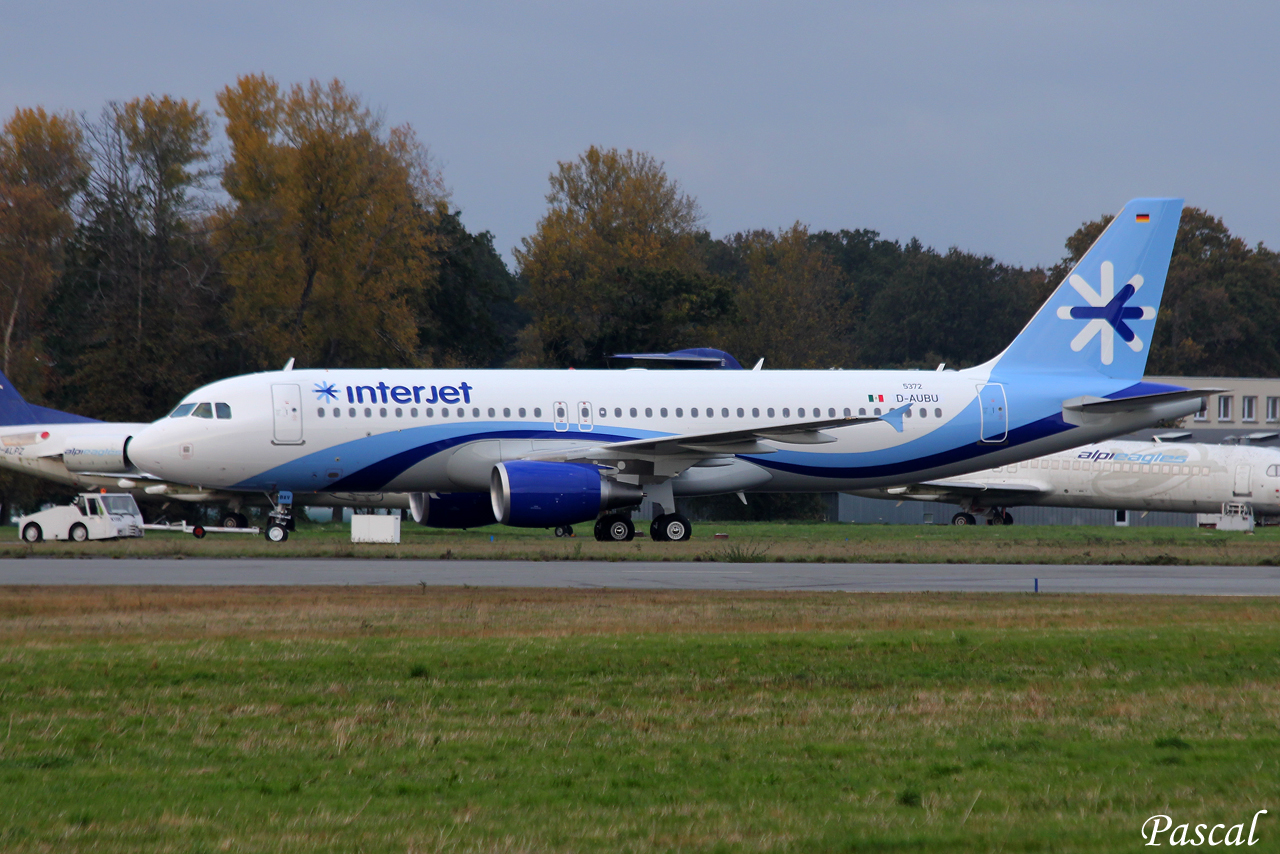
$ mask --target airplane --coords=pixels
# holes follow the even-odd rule
[[[1208,391],[1144,382],[1142,377],[1183,203],[1179,198],[1130,200],[1006,350],[982,365],[962,370],[716,370],[708,371],[592,370],[346,369],[256,373],[217,381],[192,392],[169,414],[135,434],[128,448],[131,461],[152,475],[208,488],[269,495],[275,503],[265,534],[272,542],[286,539],[292,492],[407,491],[416,521],[448,512],[480,524],[551,528],[563,535],[575,524],[595,521],[598,540],[626,541],[635,534],[628,511],[647,497],[656,507],[649,534],[656,541],[689,539],[691,523],[676,511],[675,497],[752,492],[832,492],[894,486],[960,475],[1095,442],[1198,411]]]
[[[891,500],[932,501],[960,505],[962,509],[952,517],[952,525],[976,525],[977,516],[985,516],[988,524],[1014,524],[1007,507],[1036,506],[1198,513],[1220,513],[1225,503],[1239,502],[1251,504],[1255,517],[1280,517],[1280,449],[1257,446],[1127,441],[1114,441],[1086,446],[965,475],[893,487],[851,491],[854,495]]]
[[[222,527],[247,528],[249,519],[241,512],[246,506],[271,506],[264,496],[199,487],[158,479],[139,471],[131,462],[127,450],[132,437],[147,427],[147,423],[107,422],[26,402],[7,377],[0,372],[0,469],[16,471],[85,491],[129,492],[137,501],[168,507],[170,502],[227,504],[219,523]],[[298,495],[296,503],[316,506],[409,508],[406,494],[378,493],[327,493]]]

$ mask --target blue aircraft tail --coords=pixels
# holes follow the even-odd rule
[[[1139,379],[1143,376],[1182,209],[1183,199],[1141,199],[1129,201],[1013,342],[993,362],[1002,372],[1023,370],[1062,373],[1099,373],[1112,378]]]
[[[27,403],[4,374],[0,372],[0,427],[34,424],[48,424],[90,422],[96,422],[96,419],[64,412]]]

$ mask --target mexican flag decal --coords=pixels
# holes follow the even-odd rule
[[[883,395],[868,394],[868,402],[884,402],[884,398]]]

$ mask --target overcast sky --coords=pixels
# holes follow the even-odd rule
[[[1139,195],[1179,195],[1221,217],[1236,235],[1280,249],[1280,214],[1275,184],[1280,118],[1280,3],[866,3],[324,3],[320,2],[74,3],[4,1],[0,6],[0,113],[31,105],[96,114],[106,101],[163,92],[215,106],[214,93],[243,73],[266,72],[282,83],[339,77],[394,124],[409,122],[431,148],[470,231],[490,230],[506,256],[544,213],[548,172],[593,144],[650,151],[700,204],[712,235],[802,222],[814,229],[871,228],[900,241],[915,236],[941,250],[953,245],[1021,265],[1051,264],[1063,254],[1063,241],[1078,225]]]

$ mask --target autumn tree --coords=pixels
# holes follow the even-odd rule
[[[445,194],[425,150],[408,125],[385,130],[381,121],[337,80],[325,85],[315,81],[284,91],[267,75],[248,75],[217,96],[231,148],[221,181],[231,200],[216,216],[217,242],[234,296],[230,308],[231,322],[260,365],[277,366],[291,356],[308,366],[410,365],[423,363],[412,304],[436,283],[430,222]]]
[[[19,108],[0,131],[0,293],[3,328],[2,372],[29,388],[38,384],[35,367],[34,336],[49,293],[62,269],[63,248],[74,229],[73,204],[86,185],[89,163],[81,130],[74,116],[51,114],[39,108]]]
[[[532,318],[521,336],[521,363],[532,366],[600,366],[611,346],[641,340],[625,329],[636,321],[660,331],[658,338],[647,338],[646,350],[685,342],[710,319],[722,313],[723,298],[708,292],[724,285],[706,276],[697,247],[698,203],[666,175],[662,164],[647,153],[591,147],[574,161],[561,162],[550,177],[549,208],[532,236],[524,238],[514,256],[528,288],[521,302]]]
[[[108,104],[98,120],[85,126],[93,154],[93,169],[85,196],[83,221],[68,248],[66,273],[50,303],[50,349],[61,365],[59,401],[96,417],[120,420],[142,420],[156,417],[190,389],[218,374],[219,354],[226,346],[225,328],[220,323],[222,292],[204,228],[211,120],[198,103],[165,95]]]
[[[1153,335],[1147,372],[1153,374],[1220,376],[1280,376],[1280,345],[1273,330],[1280,328],[1280,256],[1260,244],[1252,247],[1229,231],[1222,219],[1194,206],[1183,210],[1174,246],[1161,307]],[[1059,282],[1105,229],[1113,217],[1104,216],[1084,224],[1065,241],[1068,253],[1051,273],[1054,283]]]
[[[516,304],[519,284],[495,248],[492,234],[486,231],[471,235],[462,223],[459,212],[438,211],[429,226],[433,259],[438,271],[436,287],[419,289],[411,303],[417,323],[420,346],[430,365],[499,368],[513,355],[515,337],[527,321],[527,316]]]
[[[852,346],[852,329],[855,307],[849,300],[840,269],[824,249],[810,240],[808,229],[798,224],[778,232],[763,230],[735,235],[726,241],[735,253],[738,276],[732,316],[719,327],[716,342],[744,363],[763,357],[769,367],[794,369],[831,367],[847,365]]]

